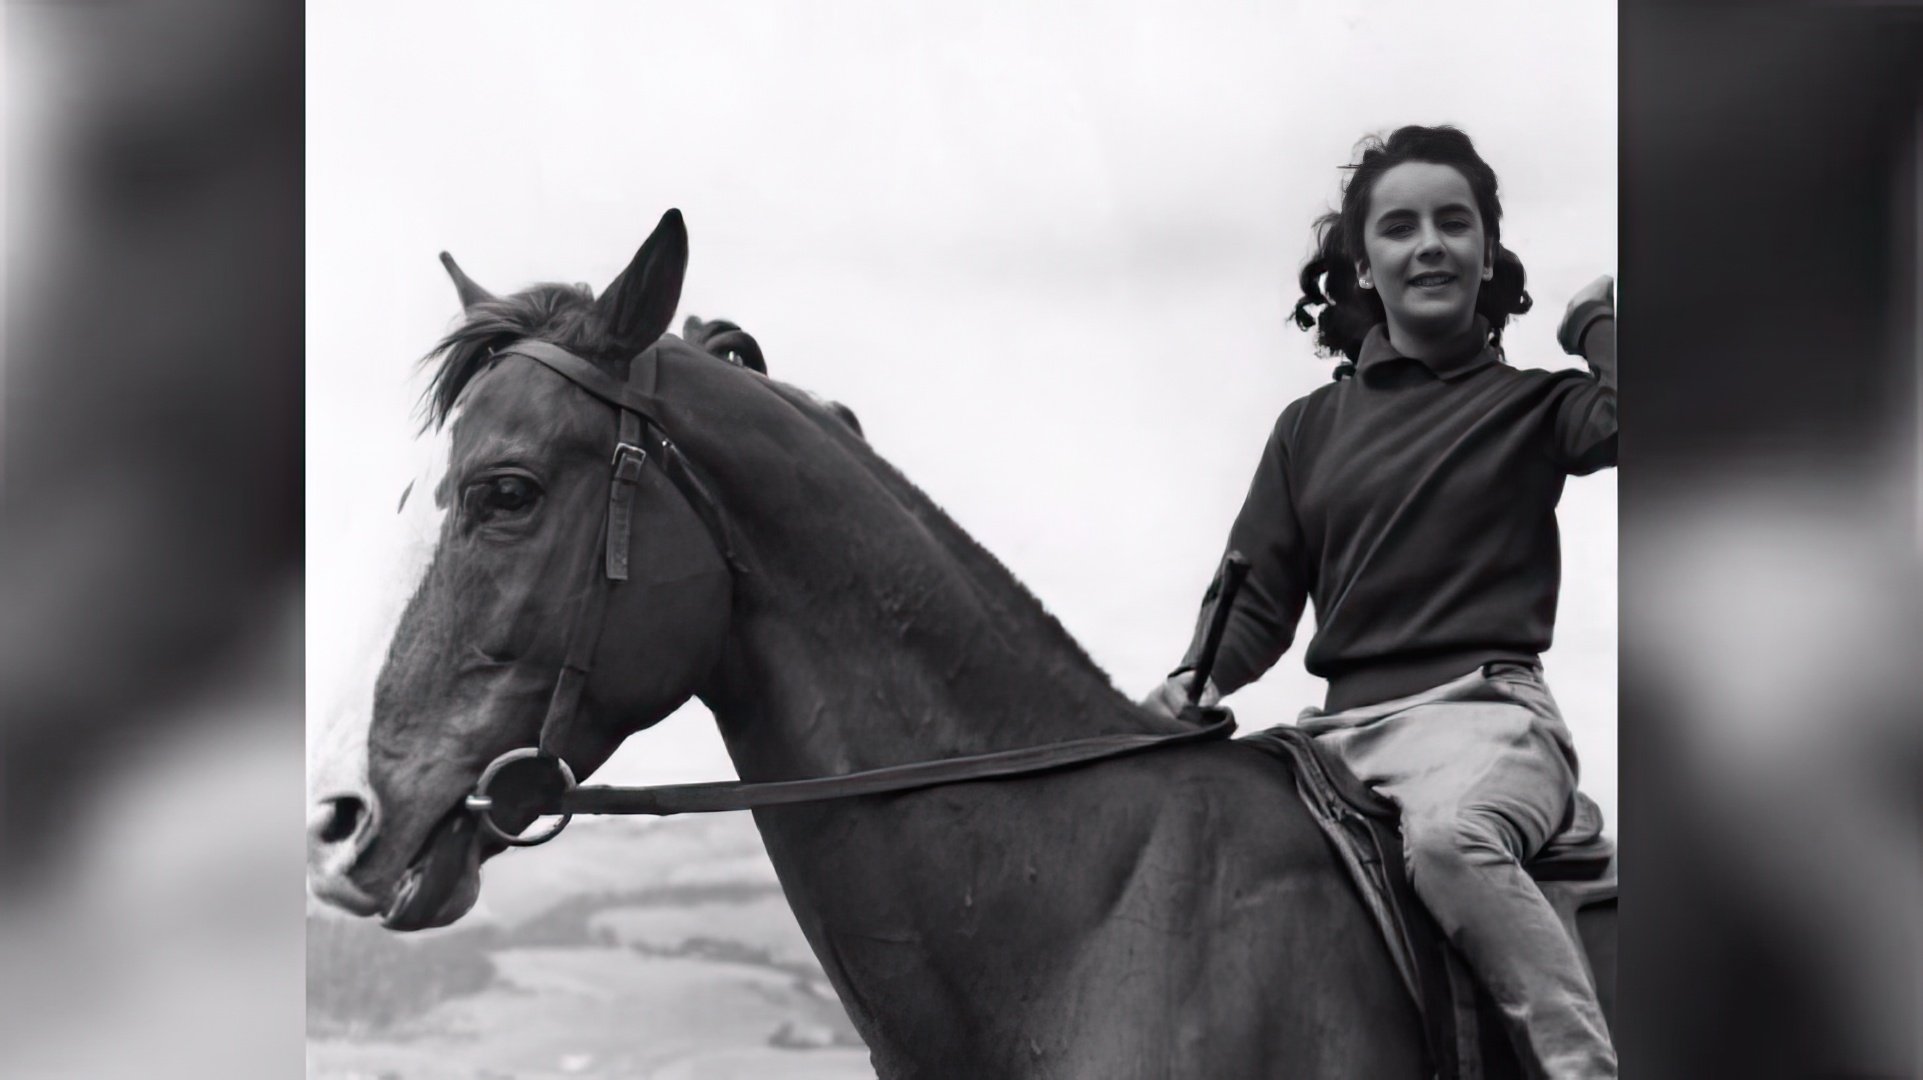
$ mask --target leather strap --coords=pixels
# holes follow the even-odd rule
[[[631,360],[629,379],[625,382],[616,379],[592,363],[550,343],[529,339],[515,342],[496,351],[494,356],[520,355],[550,368],[584,391],[609,405],[636,413],[657,430],[664,430],[656,415],[659,404],[655,397],[656,347],[652,346]]]
[[[539,748],[546,753],[564,760],[570,727],[579,707],[599,641],[612,582],[592,582],[586,591],[569,633],[565,659],[554,686],[539,737]]]
[[[665,434],[660,433],[659,447],[665,473],[677,486],[706,526],[725,563],[736,576],[745,576],[749,571],[736,557],[732,530],[727,518],[719,512],[718,506],[684,454]]]
[[[894,793],[964,781],[1015,777],[1066,768],[1168,746],[1226,738],[1236,729],[1233,717],[1227,710],[1213,709],[1214,718],[1204,725],[1172,733],[1104,735],[1021,749],[934,760],[818,778],[758,783],[733,781],[647,787],[586,786],[569,789],[540,813],[601,814],[668,816],[682,813],[733,811],[854,796]]]
[[[611,475],[605,522],[598,535],[604,536],[602,581],[589,583],[568,634],[565,658],[552,692],[539,737],[540,751],[565,761],[565,750],[600,640],[610,591],[629,578],[635,489],[648,456],[642,442],[645,414],[624,405],[618,407],[618,438],[610,463]],[[578,386],[584,376],[607,382],[601,370],[555,346],[536,341],[524,341],[497,352],[497,356],[520,355],[549,367]],[[651,397],[654,370],[653,355],[645,353],[631,360],[627,387],[637,399]]]
[[[636,487],[647,459],[647,453],[641,444],[641,419],[637,413],[624,409],[619,414],[619,437],[611,462],[612,467],[606,532],[605,575],[611,582],[628,580],[632,529],[631,518]]]

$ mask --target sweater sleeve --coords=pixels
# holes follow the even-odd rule
[[[1308,559],[1291,486],[1285,431],[1290,413],[1286,411],[1269,438],[1242,508],[1230,532],[1228,549],[1240,551],[1250,562],[1250,570],[1231,611],[1211,679],[1225,696],[1256,679],[1274,665],[1292,644],[1309,589]],[[1221,587],[1220,569],[1204,595],[1192,639],[1181,670],[1194,668],[1203,646],[1209,609]]]
[[[1574,475],[1584,475],[1617,464],[1617,388],[1615,342],[1615,322],[1612,316],[1592,319],[1581,337],[1582,353],[1591,370],[1591,378],[1570,380],[1575,384],[1559,398],[1553,420],[1553,452],[1563,469]]]

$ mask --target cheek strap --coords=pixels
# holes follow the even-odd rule
[[[610,479],[604,520],[598,534],[602,539],[602,580],[587,587],[568,634],[565,656],[542,723],[538,749],[545,754],[562,759],[599,644],[611,591],[629,580],[632,568],[633,518],[638,484],[650,456],[645,437],[652,431],[663,471],[694,509],[731,571],[740,572],[725,520],[713,500],[655,417],[658,355],[652,347],[631,359],[626,380],[618,380],[588,361],[550,343],[525,340],[496,351],[497,357],[522,356],[555,372],[585,392],[617,409],[618,432],[610,463]]]

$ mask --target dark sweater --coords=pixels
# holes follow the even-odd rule
[[[1615,464],[1617,432],[1613,318],[1594,321],[1580,342],[1593,373],[1512,368],[1487,344],[1487,324],[1478,316],[1472,348],[1446,360],[1424,362],[1400,356],[1379,324],[1360,348],[1356,373],[1289,404],[1272,431],[1228,543],[1253,563],[1228,624],[1212,679],[1225,695],[1259,677],[1283,655],[1293,639],[1305,600],[1314,601],[1318,627],[1305,656],[1306,670],[1329,681],[1328,710],[1339,710],[1415,693],[1500,659],[1532,659],[1550,645],[1561,578],[1556,509],[1566,478]],[[1200,620],[1184,666],[1193,666],[1203,633]],[[1218,585],[1212,582],[1202,608],[1205,613]]]

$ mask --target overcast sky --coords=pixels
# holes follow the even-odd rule
[[[1616,30],[1612,3],[1041,3],[902,4],[327,2],[308,7],[308,698],[310,731],[367,703],[372,673],[404,581],[408,523],[395,501],[432,452],[416,438],[414,362],[458,316],[458,302],[434,255],[444,248],[497,293],[547,279],[606,285],[670,205],[685,211],[693,249],[681,313],[735,319],[760,339],[773,375],[848,403],[874,445],[1016,572],[1131,697],[1145,693],[1176,661],[1269,427],[1285,404],[1328,381],[1330,366],[1286,320],[1314,216],[1333,205],[1355,141],[1406,123],[1454,123],[1469,132],[1502,180],[1504,242],[1523,258],[1537,307],[1506,334],[1511,362],[1524,367],[1569,367],[1553,336],[1570,293],[1616,266]],[[1616,800],[1616,480],[1613,472],[1571,481],[1562,504],[1565,584],[1548,678],[1576,735],[1585,785],[1614,823]],[[698,703],[633,741],[596,777],[615,784],[732,777],[718,736]],[[1246,731],[1291,719],[1323,691],[1300,667],[1307,620],[1296,646],[1266,678],[1229,700]]]

